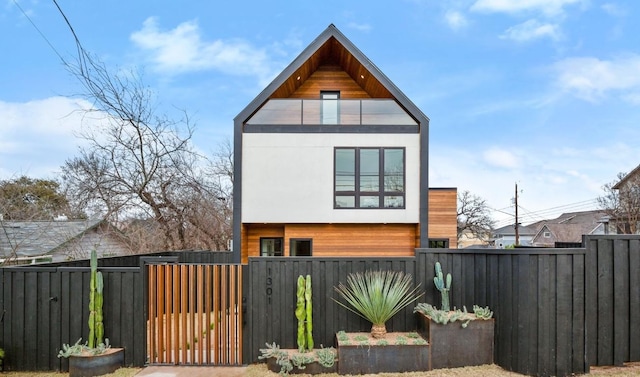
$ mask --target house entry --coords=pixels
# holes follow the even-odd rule
[[[149,364],[214,365],[242,365],[242,265],[180,264],[165,264],[147,264],[148,300],[147,355]]]

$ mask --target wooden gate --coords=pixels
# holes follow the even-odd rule
[[[148,264],[148,307],[147,330],[147,348],[149,364],[218,365],[242,365],[242,265]]]

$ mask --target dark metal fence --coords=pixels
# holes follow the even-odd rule
[[[370,323],[338,305],[332,299],[338,297],[333,288],[352,272],[371,270],[394,270],[412,274],[425,292],[422,301],[439,304],[439,294],[433,286],[433,266],[437,260],[453,276],[452,305],[470,308],[474,304],[490,307],[495,312],[496,322],[494,361],[503,368],[524,374],[542,376],[587,373],[590,365],[619,365],[625,362],[640,361],[640,282],[640,236],[591,236],[584,239],[585,249],[453,250],[441,249],[417,249],[415,258],[251,258],[245,274],[245,304],[244,361],[253,363],[266,342],[275,342],[286,348],[295,348],[295,282],[298,275],[311,274],[313,286],[314,337],[317,345],[333,346],[336,331],[369,331]],[[0,345],[7,353],[4,366],[12,370],[66,370],[65,362],[55,358],[61,344],[86,337],[88,267],[44,266],[0,268]],[[105,278],[105,327],[112,344],[126,347],[126,364],[141,366],[146,362],[145,282],[140,266],[148,256],[132,256],[128,259],[108,258],[100,261]],[[228,263],[232,261],[232,253],[179,252],[175,253],[156,253],[152,257],[185,263]],[[388,331],[408,331],[416,329],[415,319],[410,306],[387,323]]]

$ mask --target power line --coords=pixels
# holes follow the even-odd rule
[[[53,45],[50,41],[38,27],[28,15],[16,0],[13,0],[13,2],[16,6],[39,34],[64,64],[67,65],[67,62]]]

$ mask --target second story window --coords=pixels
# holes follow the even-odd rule
[[[334,163],[334,208],[405,208],[405,148],[335,148]]]
[[[320,91],[321,103],[321,124],[339,124],[339,105],[340,91]]]

